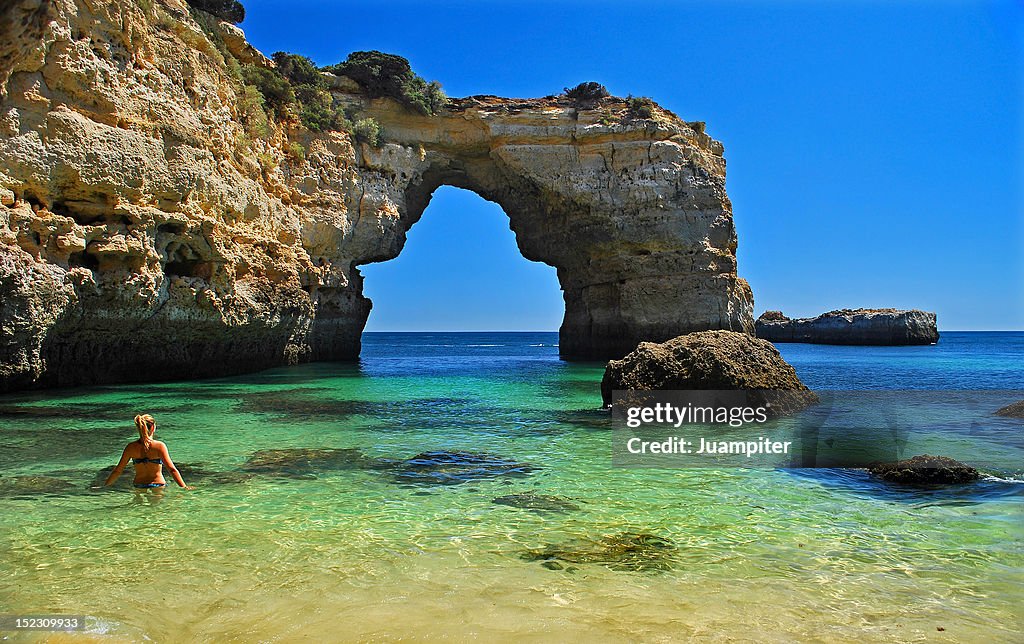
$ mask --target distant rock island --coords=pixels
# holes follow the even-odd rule
[[[862,309],[835,310],[810,318],[791,319],[779,311],[767,311],[758,318],[755,325],[757,337],[773,342],[789,342],[852,345],[923,345],[936,343],[939,337],[935,313],[918,310],[878,309]]]

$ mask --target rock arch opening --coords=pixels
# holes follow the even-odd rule
[[[554,268],[541,263],[528,261],[521,254],[509,225],[509,219],[497,204],[486,201],[472,191],[442,185],[433,194],[420,220],[408,230],[407,239],[399,256],[389,261],[362,265],[364,293],[373,303],[365,331],[556,331],[562,321],[564,305]]]

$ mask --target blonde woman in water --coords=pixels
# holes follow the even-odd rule
[[[139,434],[139,439],[130,443],[125,447],[120,460],[105,482],[104,486],[110,486],[121,476],[130,458],[134,462],[135,474],[133,484],[134,488],[163,488],[167,486],[162,472],[165,466],[175,481],[180,487],[191,490],[193,488],[185,484],[178,470],[172,462],[165,443],[154,439],[157,424],[151,415],[136,415],[134,420]]]

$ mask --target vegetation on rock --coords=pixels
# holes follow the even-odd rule
[[[447,104],[448,100],[439,83],[435,81],[428,82],[413,72],[408,60],[400,56],[375,51],[353,51],[344,62],[325,68],[325,71],[351,78],[372,98],[389,97],[425,115],[435,114]]]
[[[347,111],[332,95],[324,71],[345,75],[355,80],[370,97],[389,96],[422,114],[434,114],[444,106],[448,100],[438,83],[425,81],[413,73],[407,60],[398,56],[376,52],[355,52],[343,63],[322,70],[306,56],[278,51],[273,57],[276,67],[272,69],[252,64],[242,67],[240,75],[246,87],[240,100],[239,109],[245,122],[252,125],[250,135],[257,136],[266,123],[266,115],[260,116],[264,108],[270,110],[275,119],[297,118],[307,129],[316,132],[332,130],[351,132],[355,140],[379,147],[383,144],[383,130],[373,118],[355,119],[355,113]]]
[[[652,118],[655,102],[651,99],[647,97],[634,97],[631,95],[626,98],[627,104],[627,117],[637,119],[647,119]]]
[[[380,147],[383,143],[383,133],[379,124],[372,118],[364,118],[355,122],[352,128],[352,134],[356,141],[370,144],[376,147]]]
[[[243,5],[237,0],[188,0],[188,4],[194,8],[204,11],[222,20],[235,24],[243,21],[245,17],[245,10]]]
[[[605,86],[599,83],[591,81],[582,83],[572,88],[564,87],[564,95],[577,104],[584,104],[595,103],[601,99],[611,95]]]
[[[272,57],[277,65],[276,72],[290,84],[297,114],[304,126],[313,131],[337,130],[346,131],[350,129],[350,123],[342,107],[336,103],[328,88],[326,79],[317,66],[308,57],[284,52],[278,52]]]

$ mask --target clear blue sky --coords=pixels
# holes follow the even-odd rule
[[[252,43],[268,54],[281,49],[304,54],[321,64],[337,63],[353,50],[378,49],[406,56],[420,76],[441,81],[449,95],[494,94],[517,97],[543,96],[587,80],[601,81],[615,94],[649,95],[687,120],[706,120],[709,133],[724,143],[739,243],[739,271],[753,286],[757,314],[769,307],[802,316],[840,307],[875,306],[915,307],[938,311],[941,329],[1024,329],[1024,141],[1022,137],[1024,5],[1020,0],[984,2],[651,2],[549,1],[379,2],[243,0],[249,15],[242,25]],[[521,259],[501,209],[470,193],[446,187],[438,191],[398,260],[364,267],[367,294],[376,302],[367,330],[555,330],[563,309],[553,269]]]

